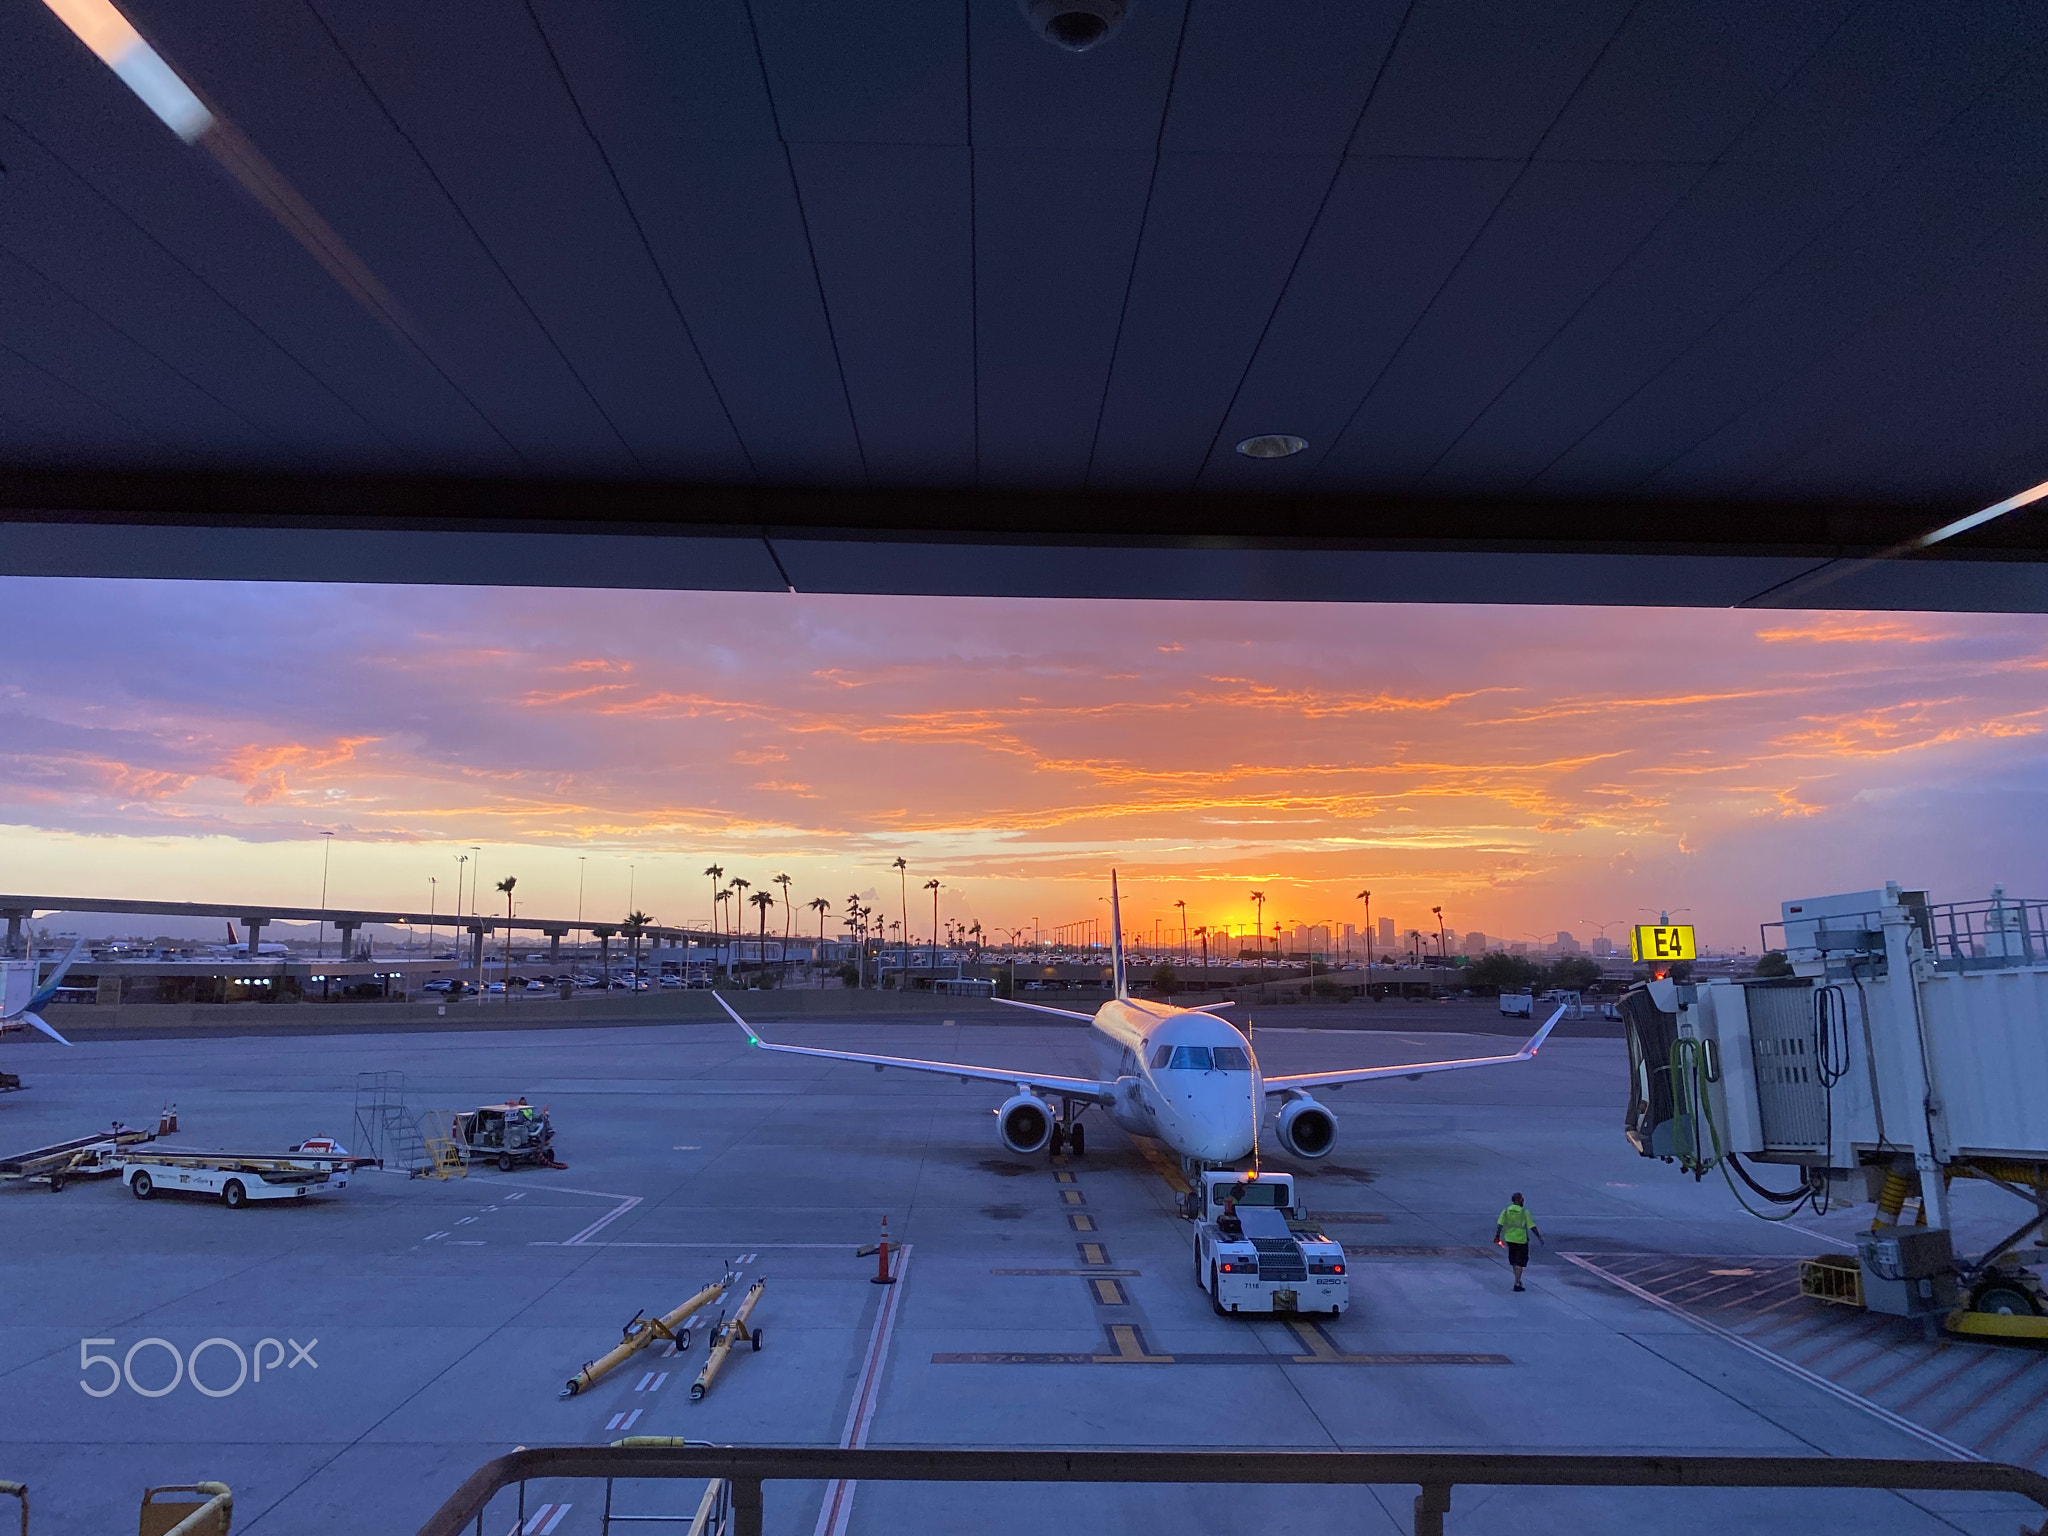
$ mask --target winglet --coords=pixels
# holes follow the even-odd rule
[[[751,1044],[757,1047],[762,1046],[764,1042],[751,1027],[725,1000],[715,989],[712,996],[719,1005],[745,1032]]]
[[[55,997],[63,979],[84,947],[84,939],[75,942],[71,950],[57,966],[41,988],[32,995],[27,1005],[27,1015],[49,1004]],[[66,1044],[49,1026],[37,1020],[37,1027]]]
[[[1112,869],[1112,892],[1110,900],[1112,908],[1112,931],[1111,935],[1113,995],[1120,1000],[1129,998],[1121,925],[1116,871]]]
[[[1546,1022],[1536,1031],[1518,1054],[1522,1058],[1527,1059],[1535,1056],[1564,1015],[1565,1008],[1561,1005]]]
[[[59,1044],[69,1047],[73,1044],[33,1011],[24,1011],[19,1017],[24,1022],[32,1026]]]

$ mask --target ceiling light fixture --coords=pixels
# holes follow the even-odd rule
[[[1292,434],[1266,434],[1247,438],[1236,444],[1236,451],[1241,455],[1256,459],[1276,459],[1292,456],[1305,450],[1308,444],[1306,439]]]
[[[45,4],[96,56],[114,72],[157,117],[188,143],[197,142],[213,124],[213,115],[190,88],[108,0],[45,0]]]

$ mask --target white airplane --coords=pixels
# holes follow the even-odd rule
[[[42,985],[38,987],[39,962],[33,960],[0,962],[0,1032],[30,1025],[62,1045],[71,1043],[39,1016],[38,1010],[54,999],[64,977],[84,947],[80,940]]]
[[[249,942],[240,940],[232,923],[226,924],[227,940],[225,945],[208,945],[208,955],[219,958],[257,958],[263,956],[284,956],[289,953],[288,946],[280,942],[259,942],[255,948],[255,955],[251,955]]]
[[[1231,1164],[1253,1153],[1269,1101],[1276,1101],[1275,1136],[1285,1151],[1304,1160],[1322,1159],[1335,1147],[1338,1121],[1330,1109],[1312,1096],[1312,1089],[1336,1090],[1355,1083],[1532,1060],[1564,1013],[1560,1007],[1519,1050],[1509,1055],[1265,1077],[1247,1037],[1212,1013],[1230,1003],[1183,1008],[1128,996],[1114,871],[1111,900],[1113,998],[1092,1015],[1027,1002],[1008,1005],[1089,1022],[1100,1077],[1087,1078],[771,1043],[761,1038],[718,993],[713,994],[758,1050],[837,1060],[1013,1085],[1017,1092],[996,1111],[999,1138],[1014,1153],[1086,1151],[1082,1113],[1099,1105],[1124,1130],[1158,1138],[1194,1166]]]

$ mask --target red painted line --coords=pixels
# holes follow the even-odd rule
[[[2037,1393],[2025,1402],[1985,1437],[1983,1442],[1987,1449],[2009,1432],[2024,1419],[2031,1421],[2048,1397],[2048,1392]],[[2035,1365],[2041,1364],[2037,1358]]]
[[[1937,1392],[1952,1384],[1969,1371],[1976,1362],[1974,1352],[1957,1351],[1961,1357],[1954,1369],[1936,1380],[1923,1386],[1900,1405],[1902,1410],[1910,1409]]]
[[[879,1404],[881,1384],[912,1250],[908,1244],[896,1249],[895,1284],[884,1289],[861,1373],[842,1433],[840,1448],[864,1447]],[[814,1536],[845,1536],[858,1484],[857,1480],[841,1479],[828,1484]]]

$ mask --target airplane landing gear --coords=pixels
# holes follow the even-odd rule
[[[1065,1126],[1055,1123],[1051,1130],[1048,1142],[1048,1152],[1049,1158],[1056,1158],[1065,1150],[1066,1135]]]
[[[1068,1130],[1068,1143],[1073,1156],[1085,1156],[1085,1127],[1077,1120]]]

